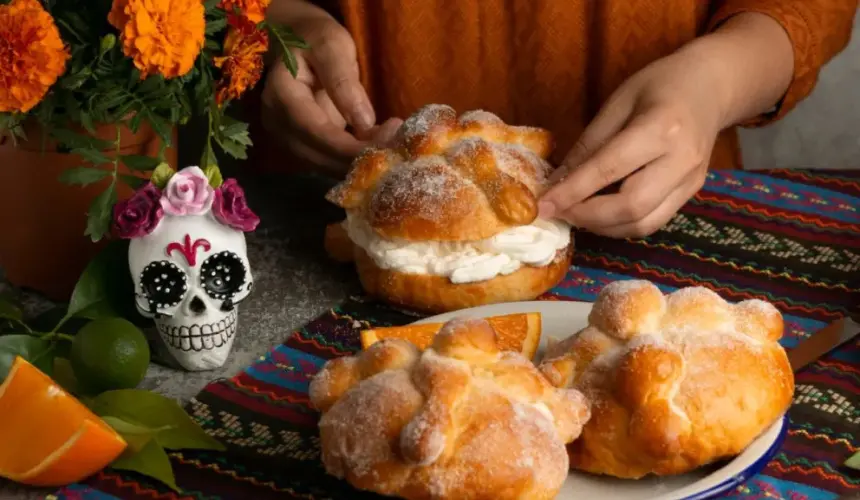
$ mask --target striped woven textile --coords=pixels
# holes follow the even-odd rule
[[[780,171],[761,173],[711,171],[705,187],[663,230],[645,240],[623,241],[578,234],[576,259],[564,281],[543,298],[549,300],[593,301],[603,286],[615,280],[642,278],[655,282],[667,292],[684,286],[703,285],[734,301],[752,298],[768,299],[784,312],[786,328],[783,343],[789,349],[818,329],[860,304],[860,172]],[[48,498],[85,500],[120,499],[359,499],[379,497],[354,491],[346,484],[325,475],[320,465],[315,412],[310,409],[307,393],[309,379],[327,359],[352,353],[359,348],[358,331],[369,326],[405,324],[417,318],[362,298],[354,298],[295,332],[235,378],[213,382],[188,404],[189,411],[207,431],[230,447],[226,453],[183,451],[169,455],[183,493],[176,493],[145,477],[106,469],[83,484],[68,486]],[[860,473],[840,465],[860,447],[860,344],[856,339],[799,373],[788,435],[781,449],[762,472],[726,495],[730,498],[803,500],[831,499],[860,493]]]

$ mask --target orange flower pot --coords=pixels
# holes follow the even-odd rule
[[[57,152],[56,144],[48,140],[42,150],[42,131],[36,124],[31,123],[24,127],[28,139],[15,145],[7,138],[0,139],[0,266],[5,272],[7,280],[17,286],[37,291],[54,300],[61,301],[68,300],[76,282],[88,262],[102,246],[84,235],[89,206],[93,199],[107,187],[109,179],[84,187],[65,185],[57,179],[64,170],[88,164],[77,155]],[[150,127],[143,125],[136,134],[124,127],[121,131],[120,155],[157,155],[161,141]],[[116,138],[116,127],[111,125],[97,127],[98,138],[113,142]],[[118,199],[126,199],[133,193],[130,187],[118,182]],[[170,147],[165,154],[170,165],[176,165],[176,150]],[[114,149],[103,153],[113,157]],[[124,166],[120,169],[125,173],[130,173]]]

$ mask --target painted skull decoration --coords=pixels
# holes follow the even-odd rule
[[[114,215],[114,227],[119,236],[130,239],[129,252],[129,266],[134,283],[137,309],[144,315],[154,319],[160,336],[169,352],[180,366],[191,371],[215,369],[223,365],[230,353],[237,329],[237,311],[239,303],[249,296],[253,286],[253,279],[248,259],[244,233],[255,229],[260,220],[247,206],[244,193],[233,178],[214,188],[200,167],[188,167],[170,176],[162,190],[150,183],[138,190],[130,199],[117,204]]]

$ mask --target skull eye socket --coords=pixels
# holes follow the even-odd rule
[[[158,309],[176,306],[181,302],[187,291],[187,278],[185,272],[170,261],[156,261],[147,265],[141,273],[140,280],[143,293],[151,304]]]
[[[229,300],[240,291],[245,282],[247,273],[243,262],[239,256],[232,252],[224,251],[208,257],[201,266],[201,286],[212,299]]]

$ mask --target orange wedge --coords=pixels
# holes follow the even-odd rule
[[[496,331],[500,349],[519,352],[531,360],[534,356],[539,344],[541,333],[541,315],[536,312],[496,316],[485,318]],[[417,324],[395,327],[387,327],[365,330],[361,332],[361,340],[364,350],[379,340],[389,338],[398,338],[408,340],[421,349],[425,349],[431,345],[434,336],[442,327],[444,323],[430,323],[426,324]]]
[[[6,379],[0,387],[0,476],[16,482],[33,486],[57,487],[80,481],[106,467],[124,451],[127,444],[116,432],[75,398],[67,393],[49,377],[21,357],[17,357]]]

